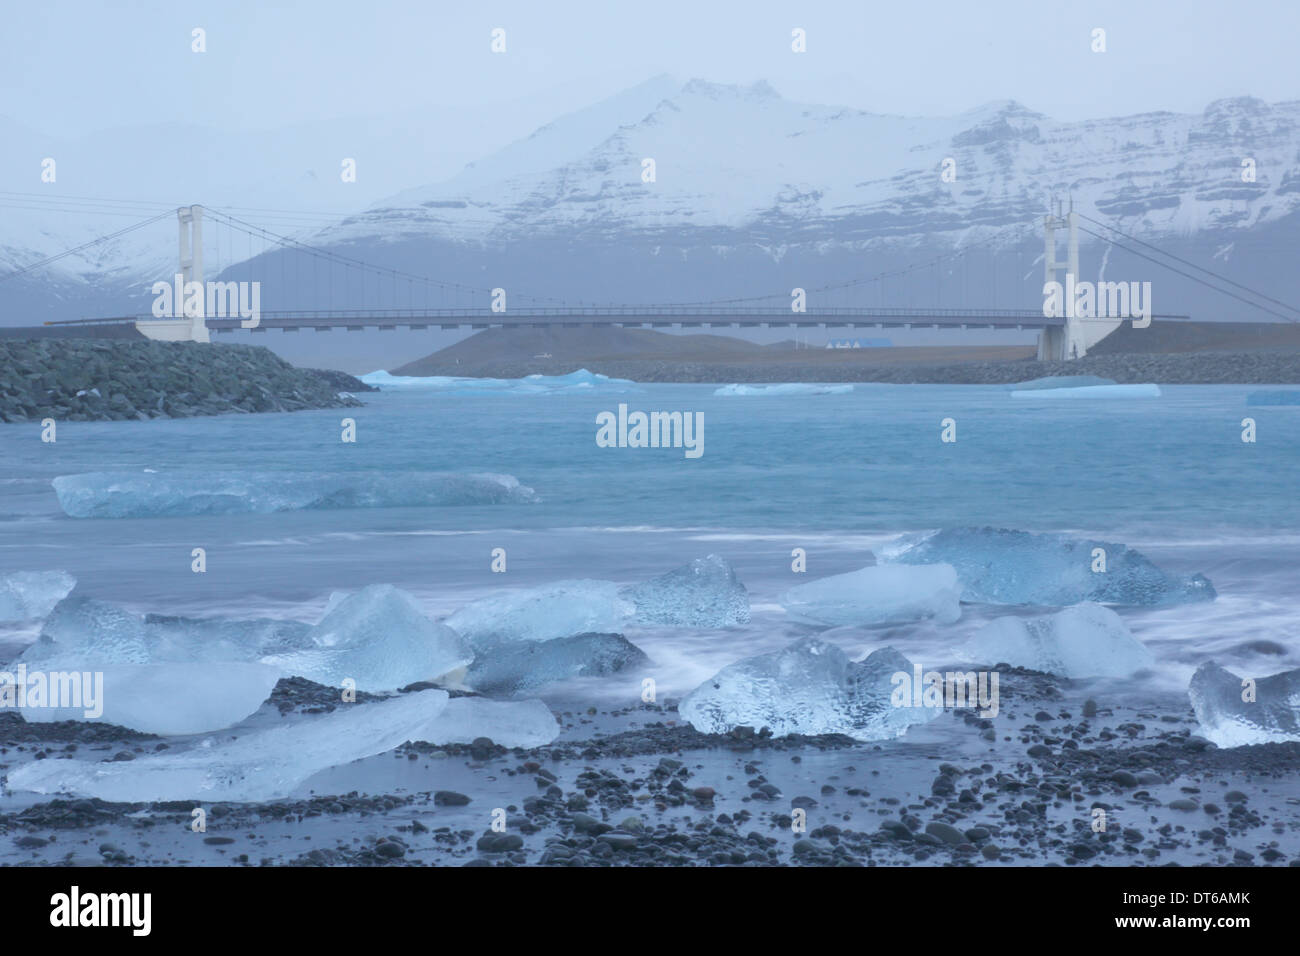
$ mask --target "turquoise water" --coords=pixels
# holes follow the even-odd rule
[[[1169,387],[1152,399],[1013,399],[1004,388],[858,385],[850,394],[714,396],[714,385],[599,385],[548,393],[514,387],[462,389],[452,385],[366,394],[360,409],[129,423],[61,423],[56,444],[41,443],[38,424],[0,426],[0,572],[65,568],[85,592],[144,612],[289,617],[315,621],[331,591],[387,581],[412,591],[438,616],[492,591],[572,577],[638,581],[713,551],[728,557],[749,589],[756,614],[749,628],[718,634],[643,635],[644,644],[680,690],[731,660],[775,646],[800,632],[775,604],[791,583],[790,550],[807,549],[809,578],[859,568],[900,533],[962,525],[1073,532],[1130,544],[1173,572],[1208,574],[1220,594],[1214,605],[1125,612],[1131,628],[1169,662],[1168,679],[1177,684],[1207,654],[1249,665],[1233,648],[1263,637],[1286,643],[1287,656],[1268,660],[1269,672],[1298,664],[1293,628],[1300,615],[1293,593],[1300,546],[1300,407],[1247,407],[1248,387]],[[703,413],[704,454],[689,460],[681,448],[598,448],[596,416],[623,402],[634,410]],[[51,480],[97,472],[129,474],[145,481],[145,496],[117,503],[130,517],[72,519],[61,508]],[[274,506],[280,487],[308,486],[316,506],[268,513],[184,513],[239,508],[238,497],[195,505],[212,482],[256,482]],[[981,620],[974,609],[946,634],[924,624],[906,633],[848,635],[845,645],[858,653],[885,638],[940,653]],[[527,490],[486,503],[476,473],[514,476]],[[489,553],[505,547],[509,570],[492,574]],[[207,573],[189,570],[196,546],[207,549]],[[165,480],[172,498],[150,502],[147,489]],[[356,443],[340,441],[344,417],[356,420]],[[455,475],[428,498],[429,473]],[[1257,442],[1240,440],[1246,416],[1256,421]],[[955,420],[956,442],[941,442],[942,421]],[[283,505],[304,503],[286,492]]]

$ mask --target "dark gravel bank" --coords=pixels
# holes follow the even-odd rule
[[[935,364],[864,364],[857,362],[805,364],[796,359],[772,363],[674,362],[656,360],[616,359],[588,363],[588,370],[640,382],[711,383],[864,382],[903,384],[1009,384],[1046,376],[1091,375],[1108,378],[1124,384],[1300,384],[1300,351],[1205,352],[1170,354],[1145,353],[1095,354],[1072,362],[1041,362],[1032,360]],[[535,373],[558,375],[576,370],[571,361],[489,362],[472,368],[461,366],[429,372],[435,374],[506,378],[516,378]]]
[[[296,368],[264,347],[129,340],[43,339],[0,341],[0,422],[38,421],[47,417],[60,421],[118,420],[187,417],[228,413],[280,412],[361,405],[356,399],[339,395],[344,391],[366,391],[371,389],[345,373]]]

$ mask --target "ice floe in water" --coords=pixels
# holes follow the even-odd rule
[[[1112,384],[1076,387],[1055,387],[1015,390],[1011,391],[1011,397],[1018,399],[1115,399],[1150,398],[1161,397],[1161,391],[1156,384]]]
[[[1158,606],[1212,599],[1217,595],[1211,583],[1199,573],[1186,578],[1166,573],[1137,551],[1122,544],[1081,539],[1060,535],[987,528],[952,528],[926,536],[882,559],[912,565],[944,562],[954,566],[961,584],[961,600],[976,603],[1062,606],[1086,601],[1122,605]],[[1093,572],[1098,547],[1104,551],[1105,572]]]
[[[1274,742],[1300,741],[1300,669],[1290,670],[1247,682],[1212,661],[1201,665],[1191,679],[1188,695],[1204,737],[1222,748]]]
[[[519,379],[474,378],[443,376],[395,376],[385,371],[377,371],[361,376],[362,382],[385,389],[428,389],[459,393],[498,393],[527,395],[602,392],[620,392],[639,391],[634,381],[612,378],[583,368],[567,374],[555,376],[535,374]]]
[[[583,633],[620,631],[634,610],[632,602],[620,596],[618,585],[612,582],[593,580],[567,580],[535,588],[504,591],[470,603],[446,618],[445,623],[476,646],[495,639],[542,641]]]
[[[651,580],[624,588],[620,595],[634,604],[634,622],[641,626],[676,626],[698,628],[718,628],[746,623],[751,619],[747,589],[738,580],[731,565],[719,555],[711,554]]]
[[[512,476],[488,473],[374,472],[292,473],[286,472],[99,472],[60,476],[52,484],[64,513],[76,518],[160,517],[244,513],[270,513],[301,510],[433,506],[490,505],[534,502],[537,495]]]
[[[1289,391],[1260,391],[1248,393],[1246,397],[1246,405],[1251,406],[1300,406],[1300,390],[1293,390]]]
[[[166,751],[128,761],[48,760],[31,762],[9,773],[8,785],[11,790],[69,794],[123,802],[185,800],[263,801],[285,797],[312,775],[327,768],[385,752],[409,740],[424,740],[448,704],[447,692],[428,690],[371,703],[342,706],[327,715],[295,718],[269,728],[250,731],[239,735],[207,738],[194,748],[180,752]]]
[[[1078,388],[1116,385],[1117,383],[1112,379],[1088,375],[1078,375],[1074,376],[1049,376],[1003,386],[1005,390],[1014,391],[1026,391],[1068,388]]]
[[[1086,603],[1065,609],[1053,615],[1034,617],[1002,617],[981,628],[964,647],[963,654],[969,660],[989,666],[1002,663],[1071,678],[1100,677],[1125,677],[1155,665],[1150,651],[1132,635],[1123,621],[1114,611],[1097,604]]]
[[[323,619],[305,635],[311,646],[264,656],[262,662],[328,686],[339,686],[344,679],[353,679],[358,689],[369,691],[390,690],[423,680],[432,680],[468,665],[474,656],[457,632],[428,618],[412,596],[392,585],[372,585],[335,602]]]
[[[0,576],[0,621],[24,621],[46,617],[59,602],[71,592],[77,580],[66,571],[19,571]]]
[[[713,392],[714,396],[768,396],[772,397],[787,396],[810,395],[845,394],[853,391],[854,386],[850,384],[788,383],[764,385],[732,384],[720,387]]]
[[[940,623],[953,623],[960,617],[957,574],[949,564],[938,563],[921,565],[879,565],[816,580],[790,589],[779,600],[790,615],[806,622],[836,626],[877,625],[933,619]]]
[[[277,669],[253,663],[207,663],[117,664],[99,665],[90,669],[58,671],[48,669],[41,672],[50,686],[43,705],[22,707],[21,712],[29,723],[70,720],[99,722],[118,725],[137,731],[165,735],[184,735],[210,732],[232,726],[255,712],[269,696],[282,674]],[[77,696],[54,697],[54,683],[61,679],[64,684],[76,680]],[[73,706],[47,706],[51,703],[74,704]],[[9,673],[16,678],[20,675],[12,669]],[[27,671],[28,682],[33,672]]]
[[[512,694],[575,677],[605,676],[648,663],[646,654],[620,634],[606,633],[587,633],[541,641],[502,641],[480,645],[464,679],[467,686],[486,694]]]
[[[738,726],[767,727],[776,735],[842,733],[861,740],[883,740],[901,736],[909,726],[935,718],[940,710],[932,707],[894,706],[895,674],[913,675],[913,664],[894,648],[879,649],[860,662],[852,662],[838,646],[813,638],[805,638],[779,651],[741,660],[724,668],[685,697],[679,704],[679,714],[702,733],[725,733]]]

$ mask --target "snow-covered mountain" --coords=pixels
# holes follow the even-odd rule
[[[439,182],[402,191],[336,223],[300,232],[308,241],[374,264],[461,283],[577,302],[668,302],[764,295],[798,286],[810,288],[912,267],[909,282],[867,284],[826,301],[830,304],[907,304],[949,306],[1041,303],[1041,218],[1053,197],[1072,200],[1075,210],[1283,299],[1300,300],[1300,281],[1288,264],[1300,231],[1300,100],[1271,104],[1247,97],[1216,101],[1198,115],[1159,113],[1062,123],[1008,100],[948,118],[910,118],[787,101],[764,82],[741,87],[658,78],[553,122]],[[1209,302],[1199,287],[1085,234],[1083,277],[1153,280],[1157,311],[1192,311],[1199,318],[1265,318],[1226,300]],[[263,308],[322,304],[319,290],[288,281],[264,293]],[[946,263],[916,273],[915,266],[956,249],[970,250],[963,266]],[[107,277],[122,263],[108,255],[99,267]]]
[[[795,285],[811,287],[902,267],[968,246],[986,274],[1006,262],[1010,246],[1024,246],[1019,266],[1030,300],[1040,295],[1041,271],[1028,269],[1043,247],[1039,221],[1053,198],[1073,200],[1075,210],[1222,271],[1241,273],[1275,293],[1296,291],[1277,267],[1297,233],[1300,204],[1300,101],[1269,104],[1247,97],[1212,102],[1201,115],[1157,113],[1082,122],[1058,122],[1009,100],[951,117],[923,120],[791,102],[763,83],[737,88],[692,79],[631,121],[601,129],[591,113],[567,118],[440,183],[402,192],[316,235],[314,242],[384,250],[387,257],[427,263],[430,256],[466,275],[482,274],[537,294],[592,301],[667,301],[763,294]],[[1094,277],[1109,267],[1112,278],[1145,278],[1170,288],[1179,278],[1084,235],[1083,272]],[[985,274],[980,305],[1025,291]],[[925,304],[957,304],[952,278],[937,277]],[[643,176],[646,159],[654,161],[654,181]]]
[[[1300,205],[1300,100],[1272,105],[1250,98],[1217,101],[1197,117],[1163,113],[1061,124],[1009,100],[943,120],[904,118],[786,101],[764,83],[742,88],[692,80],[633,123],[609,130],[591,144],[589,115],[566,118],[442,183],[402,192],[323,235],[334,239],[410,235],[507,242],[547,234],[627,238],[704,229],[742,230],[797,241],[859,242],[944,235],[959,243],[969,232],[1041,216],[1051,196],[1073,196],[1077,209],[1151,236],[1188,234],[1215,228],[1241,229],[1280,219]],[[1242,182],[1242,159],[1254,159],[1256,182]],[[642,163],[654,159],[657,180],[643,183]],[[954,161],[955,182],[944,182],[941,175],[947,159]]]

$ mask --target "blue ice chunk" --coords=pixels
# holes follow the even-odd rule
[[[1209,580],[1199,573],[1186,577],[1173,575],[1157,567],[1141,553],[1122,544],[1050,534],[987,528],[949,528],[922,538],[886,560],[907,564],[951,563],[961,583],[961,599],[971,603],[1064,606],[1085,601],[1121,605],[1160,606],[1215,599],[1217,593]],[[1095,548],[1105,550],[1105,571],[1093,572]]]
[[[357,688],[368,691],[393,690],[411,683],[439,678],[467,666],[474,656],[457,632],[428,618],[412,595],[387,584],[369,586],[337,602],[307,636],[310,646],[263,656],[262,662],[328,686],[340,686],[344,679],[354,680]]]
[[[1221,748],[1256,744],[1300,741],[1300,669],[1289,670],[1248,682],[1212,661],[1201,665],[1191,678],[1189,696],[1203,736]]]
[[[539,587],[499,592],[466,605],[447,618],[445,623],[475,646],[500,640],[542,641],[584,633],[620,631],[635,609],[633,603],[620,596],[618,587],[614,582],[593,580],[567,580]]]
[[[475,658],[464,679],[466,685],[482,693],[508,695],[576,677],[605,676],[648,663],[646,654],[620,634],[606,633],[589,633],[540,641],[501,641],[477,647]]]
[[[427,506],[490,505],[534,502],[537,495],[511,475],[480,473],[376,472],[291,473],[219,472],[208,471],[163,473],[100,472],[60,476],[52,484],[64,513],[76,518],[161,517],[245,513],[263,514],[288,511]]]
[[[733,662],[694,690],[679,703],[679,714],[703,733],[726,733],[738,726],[767,727],[777,736],[792,734],[845,734],[861,740],[884,740],[900,736],[912,725],[934,719],[939,709],[895,704],[896,674],[913,675],[913,663],[890,646],[873,652],[863,662],[852,662],[838,646],[814,638],[805,638],[779,651]]]
[[[711,554],[648,581],[626,587],[619,594],[635,605],[634,623],[640,626],[674,626],[700,628],[722,628],[746,623],[751,619],[747,589],[739,581],[731,565],[719,555]]]
[[[0,621],[24,621],[46,617],[60,601],[68,595],[76,585],[76,578],[64,571],[19,571],[0,576]]]
[[[934,619],[940,623],[954,623],[960,616],[957,574],[951,566],[942,563],[922,566],[879,565],[866,567],[853,572],[826,577],[789,589],[779,600],[791,617],[810,623],[837,626],[869,626]]]
[[[989,666],[1001,663],[1071,678],[1102,677],[1124,677],[1154,666],[1154,658],[1150,651],[1132,635],[1122,619],[1113,611],[1098,604],[1084,603],[1047,616],[1033,617],[1003,617],[993,621],[975,633],[964,649],[966,658]]]

